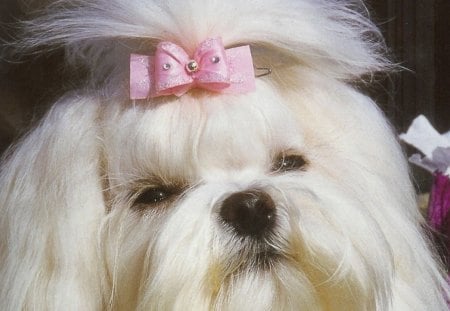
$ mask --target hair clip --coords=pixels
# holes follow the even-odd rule
[[[265,75],[270,75],[272,73],[272,69],[268,67],[256,67],[255,69],[258,71],[262,71],[262,72],[258,74],[259,73],[255,74],[255,77],[259,78],[260,77],[267,76]]]
[[[167,95],[181,96],[192,88],[201,88],[215,92],[236,94],[249,92],[255,90],[255,76],[250,49],[249,45],[232,48],[225,50],[220,38],[210,38],[201,43],[191,57],[179,46],[170,42],[159,42],[154,56],[131,54],[130,59],[130,99],[142,99]],[[264,75],[270,74],[270,69],[266,68]]]

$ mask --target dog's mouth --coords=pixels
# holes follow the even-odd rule
[[[276,263],[278,263],[282,257],[280,253],[273,250],[267,250],[261,252],[255,253],[251,259],[252,262],[249,268],[253,269],[254,268],[259,270],[263,269],[264,270],[269,270],[273,268]]]
[[[239,246],[235,248],[224,257],[224,263],[228,266],[235,267],[231,270],[240,271],[258,271],[272,269],[283,257],[282,252],[266,239],[260,238],[262,239],[244,239],[238,242]]]
[[[249,277],[251,279],[260,277],[277,270],[280,261],[282,261],[283,255],[274,248],[266,243],[251,241],[245,241],[251,243],[238,243],[240,247],[233,247],[229,248],[221,255],[219,254],[209,265],[206,276],[207,288],[211,290],[213,295],[216,295],[220,292],[226,292],[233,289],[234,284],[239,284],[240,281]]]

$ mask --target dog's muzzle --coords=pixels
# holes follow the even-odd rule
[[[259,237],[271,230],[275,222],[276,205],[270,195],[260,190],[255,190],[251,191],[245,191],[232,194],[223,201],[220,211],[220,215],[224,223],[232,227],[237,234],[244,236]]]

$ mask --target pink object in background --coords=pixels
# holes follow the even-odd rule
[[[434,241],[449,273],[450,271],[450,170],[450,132],[442,134],[436,131],[427,119],[422,114],[413,121],[406,134],[400,134],[400,138],[420,151],[421,153],[414,154],[410,157],[410,161],[433,174],[433,183],[431,188],[428,209],[428,224],[433,228],[434,234]]]
[[[450,181],[449,177],[439,172],[434,173],[434,179],[430,195],[428,214],[429,222],[432,227],[438,231],[448,236],[450,232],[450,213],[449,215],[450,207]]]

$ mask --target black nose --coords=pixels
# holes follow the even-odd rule
[[[234,193],[224,200],[221,207],[220,214],[221,218],[228,224],[233,227],[238,234],[246,236],[259,236],[273,226],[275,219],[275,204],[271,197],[267,193],[260,191],[246,191],[242,192]]]

